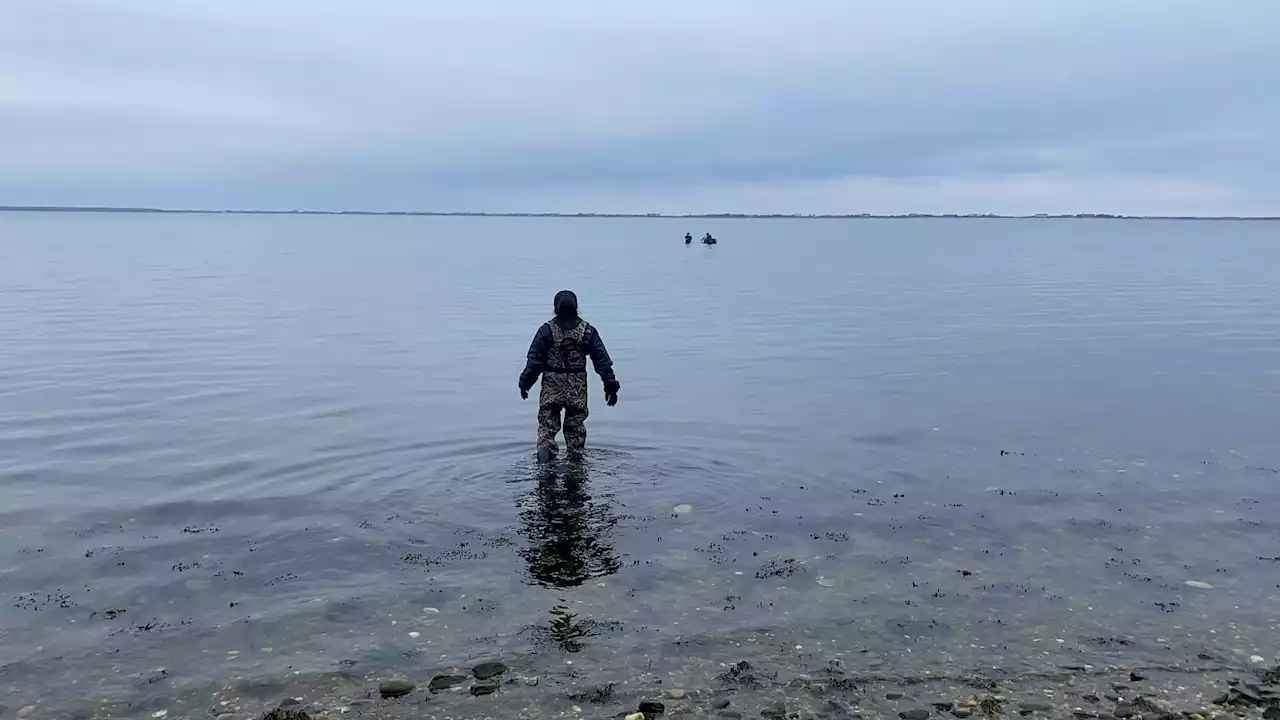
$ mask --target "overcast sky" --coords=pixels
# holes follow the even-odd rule
[[[646,212],[1088,212],[1280,215],[1280,0],[720,0],[574,1],[300,0],[5,0],[0,15],[0,204],[133,205],[180,207]]]

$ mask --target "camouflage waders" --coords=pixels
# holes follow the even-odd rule
[[[586,434],[585,422],[588,416],[588,403],[586,357],[583,350],[583,342],[588,324],[582,320],[574,329],[565,331],[555,322],[551,322],[552,342],[542,376],[539,402],[537,442],[539,459],[548,460],[559,452],[556,437],[561,429],[561,412],[564,412],[563,427],[567,449],[571,455],[579,455],[585,450]]]

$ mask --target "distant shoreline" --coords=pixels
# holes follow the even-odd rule
[[[532,213],[395,211],[327,210],[264,210],[242,209],[220,210],[111,207],[63,206],[0,206],[0,212],[123,213],[251,215],[396,216],[431,217],[522,217],[545,218],[637,218],[660,219],[968,219],[1092,219],[1115,220],[1188,220],[1273,221],[1280,220],[1280,216],[1170,216],[1118,215],[1099,213],[1008,215],[979,213],[965,214],[939,214],[919,213],[897,214],[765,214],[711,213],[687,214],[632,213]]]

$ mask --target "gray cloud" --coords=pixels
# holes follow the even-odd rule
[[[412,209],[845,212],[1052,211],[1279,213],[1280,95],[1275,90],[1280,58],[1271,30],[1280,26],[1280,5],[1262,0],[1218,4],[914,0],[895,4],[832,3],[826,0],[614,3],[569,2],[460,4],[283,0],[240,6],[155,0],[9,2],[0,14],[0,203]]]

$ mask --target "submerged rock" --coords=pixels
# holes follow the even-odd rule
[[[665,706],[663,703],[654,701],[644,701],[639,703],[638,709],[640,713],[647,715],[657,715],[665,713]]]
[[[300,710],[282,709],[276,709],[267,713],[262,716],[261,720],[312,720],[310,715]]]
[[[917,708],[898,713],[901,720],[929,720],[932,714],[929,710]]]
[[[1138,714],[1138,712],[1131,704],[1125,703],[1118,704],[1113,713],[1116,718],[1131,718]]]
[[[491,681],[487,682],[478,682],[473,684],[470,688],[470,693],[474,696],[484,696],[492,694],[499,689],[499,683]]]
[[[409,694],[416,688],[415,684],[406,679],[398,678],[384,681],[379,686],[379,693],[384,699],[401,697]]]
[[[466,681],[467,677],[458,675],[440,675],[432,678],[428,686],[428,691],[435,694],[458,685]]]
[[[786,706],[780,703],[770,708],[768,708],[762,711],[762,716],[768,720],[784,720],[787,716]]]
[[[504,663],[497,661],[490,661],[481,663],[473,667],[472,671],[475,677],[480,680],[486,680],[500,675],[506,672],[507,667]]]
[[[667,690],[666,693],[667,698],[674,700],[679,700],[684,698],[686,694],[685,690],[681,688],[673,688]]]
[[[572,693],[568,696],[570,700],[577,702],[586,702],[596,704],[605,704],[609,703],[614,699],[615,693],[615,686],[612,682],[605,685],[595,686],[580,692]]]

